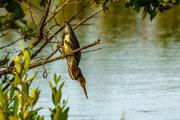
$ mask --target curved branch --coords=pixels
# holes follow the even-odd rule
[[[63,7],[67,5],[69,1],[70,1],[72,0],[68,0],[62,4],[57,11],[55,11],[53,15],[46,21],[44,25],[45,25],[53,18],[54,18],[55,15],[61,10],[63,9],[61,8],[65,8]]]
[[[55,36],[65,27],[63,26],[57,30],[52,36],[50,36],[49,40],[44,42],[42,46],[36,51],[32,54],[33,59],[36,55],[37,57],[38,52],[39,54],[41,50],[42,52],[42,50],[54,37]],[[77,26],[76,24],[76,28],[75,26],[74,31],[77,27],[85,22],[91,18],[95,15],[99,13],[99,12],[103,10],[103,8],[100,9],[90,15],[86,18],[84,19],[79,23],[78,24]],[[115,0],[105,6],[106,7],[110,6],[111,4],[118,1],[119,0]],[[70,22],[74,17],[74,16],[69,20]],[[83,7],[82,9],[84,9]],[[79,14],[78,12],[77,14]],[[85,6],[86,8],[86,5]]]
[[[101,8],[90,15],[77,24],[73,29],[74,30],[80,25],[88,20],[103,10],[105,6],[106,7],[107,7],[111,5],[113,3],[119,1],[117,0],[113,0],[112,2],[104,6],[103,8]]]
[[[60,57],[58,57],[50,59],[49,58],[53,56],[57,51],[56,49],[55,51],[46,57],[45,57],[42,59],[38,61],[34,62],[29,65],[29,69],[30,69],[43,65],[57,60],[62,59],[63,59],[68,56],[73,55],[71,54],[61,54]],[[94,46],[98,44],[100,44],[100,40],[99,39],[97,40],[96,41],[92,43],[79,48],[73,51],[73,53],[75,53],[88,48]],[[6,69],[0,71],[0,76],[7,74],[11,74],[15,69],[15,67],[10,67]]]
[[[3,49],[12,45],[20,41],[21,40],[23,39],[19,39],[17,40],[12,42],[8,44],[1,47],[0,48],[1,49]]]

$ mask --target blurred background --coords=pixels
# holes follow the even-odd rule
[[[38,67],[31,72],[38,71],[38,78],[34,81],[33,86],[40,87],[41,91],[41,96],[39,102],[39,106],[45,107],[39,112],[46,116],[46,120],[50,120],[48,107],[52,106],[51,101],[51,94],[50,89],[48,86],[48,80],[52,79],[54,73],[60,74],[65,82],[65,86],[63,90],[63,98],[68,100],[68,106],[70,107],[69,120],[154,120],[180,120],[179,110],[180,111],[180,64],[180,7],[175,7],[164,13],[158,13],[157,17],[151,22],[148,17],[144,20],[142,20],[141,14],[137,14],[129,9],[125,8],[123,4],[116,4],[109,8],[109,10],[106,14],[102,12],[88,21],[86,25],[83,25],[77,28],[75,32],[79,41],[81,46],[88,44],[98,39],[103,40],[100,46],[102,49],[94,52],[90,52],[82,54],[82,59],[80,65],[87,82],[87,88],[89,99],[87,100],[77,82],[70,79],[67,69],[66,60],[61,60],[54,63],[51,63],[45,66],[48,71],[48,78],[44,79],[42,76],[43,72],[43,67]],[[8,37],[0,40],[1,45],[9,43],[12,41],[17,39],[12,32]],[[76,8],[72,7],[65,8],[69,10],[64,13],[66,20],[68,17],[69,11],[73,11]],[[90,12],[85,10],[76,20],[83,18]],[[1,51],[1,56],[4,52],[16,49],[17,48],[9,48]],[[49,50],[44,50],[41,54],[46,55]],[[63,21],[63,17],[59,17],[59,22]],[[60,35],[58,39],[62,39]]]

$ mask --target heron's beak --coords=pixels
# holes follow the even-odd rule
[[[81,86],[86,97],[88,100],[87,89],[86,91],[86,86],[81,84]]]

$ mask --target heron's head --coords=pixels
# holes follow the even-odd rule
[[[63,33],[65,34],[69,34],[71,31],[71,25],[70,27],[69,23],[66,22],[64,25],[64,28]]]

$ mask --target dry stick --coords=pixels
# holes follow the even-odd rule
[[[62,4],[57,11],[55,11],[53,15],[46,21],[44,25],[45,25],[53,18],[54,18],[55,15],[61,10],[62,10],[63,7],[67,5],[69,1],[70,1],[72,0],[68,0]]]
[[[37,29],[37,27],[35,23],[35,21],[33,17],[33,14],[30,7],[29,6],[29,10],[31,17],[32,21],[36,29]]]
[[[55,38],[53,37],[55,36],[62,30],[64,26],[61,27],[61,28],[54,33],[55,34],[51,36],[48,41],[44,42],[44,44],[36,51],[34,51],[36,52],[32,54],[33,59],[46,45],[51,41],[51,39]],[[77,27],[85,22],[91,18],[98,13],[104,9],[102,8],[100,9],[88,16],[88,17],[84,19],[77,25],[76,26],[74,29],[78,28]],[[118,0],[115,0],[105,6],[106,7],[107,7],[113,3],[117,1]],[[73,15],[73,17],[74,17],[74,16]],[[70,20],[71,20],[71,19],[70,18]]]
[[[34,63],[30,64],[29,69],[31,69],[35,67],[41,66],[41,65],[45,64],[61,59],[65,58],[61,56],[59,57],[53,58],[46,61],[41,61]],[[53,34],[55,35],[52,35],[49,39],[49,41],[47,41],[42,45],[40,49],[37,50],[37,52],[35,52],[34,57],[46,46],[51,39],[53,39],[53,37],[57,35],[63,28],[64,26],[62,27]],[[87,18],[84,19],[77,25],[76,26],[74,29],[75,29],[80,25],[85,22],[98,13],[104,9],[102,8],[100,9],[87,17]],[[89,45],[83,47],[75,50],[74,52],[77,52],[83,49],[85,49],[89,47],[93,46],[100,43],[100,40],[96,41],[94,41],[96,42]],[[14,79],[13,78],[11,82],[10,80],[10,83],[6,85],[3,89],[4,92],[10,85],[12,81],[13,82]],[[7,74],[12,72],[14,69],[7,69],[5,73]],[[112,4],[112,3],[118,1],[116,0],[113,1],[105,6],[106,7],[107,7]],[[2,74],[1,74],[3,71],[1,71],[0,70],[0,75],[4,75]]]
[[[33,53],[31,57],[34,58],[36,56],[37,56],[38,53],[48,44],[50,40],[54,38],[54,36],[56,36],[63,28],[62,26],[59,30],[54,33],[55,34],[51,36],[48,41],[45,41],[41,47],[36,51]]]
[[[1,49],[3,49],[12,45],[20,41],[21,40],[23,39],[21,38],[22,39],[19,39],[8,44],[1,47],[0,48]]]
[[[42,23],[41,23],[39,31],[37,37],[38,35],[38,41],[36,42],[32,45],[33,47],[33,48],[39,44],[41,40],[42,38],[43,40],[43,34],[44,24],[48,15],[50,9],[51,1],[52,0],[50,0],[48,4],[48,6],[45,13],[44,17],[42,19]],[[10,66],[11,68],[14,64],[14,61],[11,61]],[[22,54],[22,52],[18,53],[21,54]]]
[[[45,57],[44,58],[37,61],[37,62],[40,61],[46,61],[52,57],[58,50],[58,47],[56,50],[52,52],[49,56]]]
[[[41,47],[36,51],[32,54],[31,58],[35,58],[33,57],[37,56],[38,53],[48,44],[50,40],[54,38],[54,36],[55,36],[64,28],[62,27],[54,33],[55,34],[51,36],[48,41],[45,41]],[[58,10],[58,12],[56,14],[60,11],[59,10],[60,10],[71,0],[68,0],[62,5],[61,6]],[[54,15],[48,19],[47,22],[44,23],[45,26],[55,15]]]
[[[60,59],[65,59],[63,58],[71,55],[73,54],[64,54],[66,55],[62,55],[59,57],[53,58],[45,61],[43,60],[36,62],[30,64],[29,69],[31,69],[35,67],[41,66],[41,65],[49,63]],[[86,49],[90,47],[94,46],[98,44],[100,44],[100,40],[99,39],[93,43],[90,44],[77,49],[72,52],[75,53],[80,51],[84,49]]]
[[[87,5],[85,5],[73,16],[72,16],[68,22],[70,22],[74,19],[87,7],[90,2],[89,0],[86,4]]]
[[[38,43],[37,41],[36,45],[40,43],[41,39],[43,39],[43,31],[45,26],[45,22],[48,16],[49,10],[50,10],[51,0],[50,0],[48,4],[48,6],[46,10],[45,14],[42,19],[42,21],[40,25],[38,36]],[[34,45],[33,44],[33,46],[34,46]]]
[[[52,53],[48,56],[43,59],[36,62],[32,63],[29,65],[29,69],[31,69],[45,64],[56,61],[60,59],[65,59],[63,58],[71,55],[72,55],[77,52],[82,51],[80,50],[86,49],[90,47],[94,46],[98,44],[100,44],[100,40],[99,39],[93,43],[90,44],[77,49],[72,52],[74,53],[68,54],[62,55],[62,53],[60,57],[55,57],[57,58],[48,59],[50,58],[59,50],[57,49]],[[11,85],[14,80],[14,77],[4,86],[3,91],[4,91]],[[3,72],[6,73],[7,74],[12,73],[13,70],[15,70],[15,68],[10,68],[12,69],[7,69],[7,70]],[[0,75],[4,75],[2,74],[1,74],[3,71],[1,71],[0,70]]]
[[[61,28],[54,33],[55,34],[51,36],[48,41],[46,41],[33,55],[32,53],[32,57],[34,57],[47,45],[50,41],[50,40],[54,38],[54,36],[55,36],[62,30],[64,26],[61,27]],[[98,10],[97,11],[90,15],[86,18],[84,19],[77,25],[76,26],[74,29],[75,29],[81,24],[85,22],[98,13],[104,9],[102,8]],[[11,70],[8,69],[4,71],[0,71],[0,75],[3,75],[5,72],[6,74],[11,73],[9,71]],[[118,0],[115,0],[105,6],[106,7],[107,7],[113,3],[117,1]]]
[[[103,48],[99,48],[91,50],[80,52],[83,53],[87,53],[97,51],[102,49]]]
[[[50,40],[54,38],[63,28],[62,26],[57,32],[56,30],[56,33],[50,37],[48,41],[45,41],[41,47],[36,51],[35,50],[35,54],[34,52],[31,57],[34,58],[36,56],[37,56],[38,53],[48,44]],[[63,7],[67,5],[70,0],[67,0],[66,2],[62,4],[56,12],[43,24],[46,25],[53,17],[54,19],[54,17]]]
[[[96,11],[84,19],[76,25],[73,29],[74,30],[80,25],[85,22],[91,18],[95,15],[102,11],[104,8],[100,8],[100,9]],[[117,2],[117,0],[113,0],[112,2],[104,6],[106,7],[110,6],[112,3]]]
[[[70,56],[68,55],[73,55],[71,54],[65,54],[64,56],[64,54],[59,57],[54,58],[50,59],[48,58],[50,58],[58,51],[56,50],[48,56],[43,58],[43,59],[37,61],[32,63],[29,65],[29,69],[33,69],[32,68],[40,66],[44,64],[52,62],[57,60],[62,59],[65,57]],[[74,53],[78,52],[84,49],[86,49],[90,47],[94,46],[98,44],[100,44],[100,40],[98,38],[98,40],[93,43],[92,43],[88,45],[86,45],[75,50],[72,52]],[[0,76],[3,75],[13,73],[11,72],[15,70],[15,67],[11,67],[4,70],[1,70],[0,72]]]

